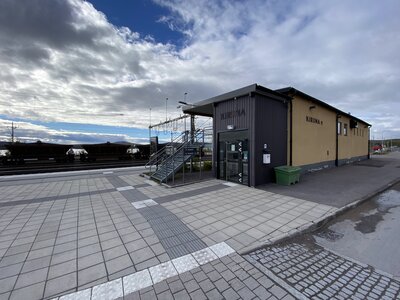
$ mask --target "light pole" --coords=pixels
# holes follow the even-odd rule
[[[167,110],[168,100],[168,96],[166,99],[166,122],[168,118],[167,117]]]

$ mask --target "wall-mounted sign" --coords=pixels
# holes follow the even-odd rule
[[[150,155],[156,153],[158,150],[158,137],[156,136],[154,137],[150,137]]]
[[[243,107],[242,109],[238,109],[234,111],[224,112],[226,113],[221,113],[221,120],[230,119],[234,117],[238,117],[245,116],[245,110]]]
[[[308,116],[306,116],[306,121],[309,122],[317,124],[323,125],[323,121],[320,120],[316,118]]]

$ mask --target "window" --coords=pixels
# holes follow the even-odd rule
[[[349,124],[344,124],[343,131],[343,135],[347,136],[347,125]]]
[[[341,135],[342,131],[342,123],[340,122],[338,122],[337,127],[337,134],[340,135]]]

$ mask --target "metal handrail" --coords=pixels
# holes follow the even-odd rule
[[[171,146],[173,147],[177,142],[180,139],[184,136],[188,134],[188,131],[185,131],[175,138],[170,142],[166,144],[163,148],[159,150],[154,154],[150,157],[149,161],[145,164],[145,168],[150,168],[154,165],[157,165],[161,163],[165,160],[166,150],[167,148]]]
[[[182,149],[186,147],[188,144],[192,144],[192,139],[190,136],[187,141],[183,143],[178,147],[177,148],[171,156],[167,157],[164,161],[166,161],[173,158],[173,156],[177,153]],[[199,136],[203,137],[199,134],[201,133],[204,134],[205,129],[198,129],[194,132],[193,139],[193,143],[198,143],[199,137]],[[203,138],[202,144],[204,144],[204,140]]]

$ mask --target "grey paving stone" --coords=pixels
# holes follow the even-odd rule
[[[113,247],[115,248],[108,249],[105,251],[103,253],[105,260],[110,260],[118,257],[124,255],[128,254],[124,246],[122,244],[121,246]]]
[[[262,299],[266,299],[270,298],[271,294],[271,293],[267,291],[267,289],[262,286],[259,286],[251,291],[254,291],[252,292],[256,294],[258,298],[262,300]]]
[[[135,293],[131,293],[127,295],[126,296],[125,294],[123,299],[126,300],[136,300],[140,299],[140,295],[139,292],[133,292]]]
[[[167,254],[168,254],[171,259],[177,258],[185,255],[191,253],[182,245],[178,245],[168,248],[165,249]]]
[[[220,292],[216,289],[214,289],[206,293],[207,298],[209,299],[213,299],[217,300],[224,299],[223,295],[219,293]]]
[[[0,268],[25,261],[26,257],[27,257],[28,253],[24,252],[24,253],[17,254],[3,257],[0,262]]]
[[[17,289],[40,282],[45,281],[48,272],[48,268],[44,268],[40,269],[21,274],[18,278],[15,287]]]
[[[70,242],[76,242],[77,238],[77,233],[72,233],[72,234],[60,236],[57,236],[56,241],[56,245],[62,244]]]
[[[35,236],[30,236],[32,237],[19,238],[15,239],[13,243],[12,244],[13,247],[26,244],[31,244],[35,240]]]
[[[77,258],[76,256],[77,256],[76,250],[70,250],[68,251],[52,255],[51,264],[53,265],[57,264]]]
[[[150,259],[141,263],[135,265],[136,270],[141,270],[152,267],[161,263],[161,261],[157,259],[159,258],[154,257]],[[168,258],[167,262],[169,260]]]
[[[196,291],[190,293],[190,297],[191,299],[202,300],[206,300],[207,298],[205,294],[201,289],[199,289],[195,290]]]
[[[225,299],[231,299],[229,300],[233,299],[232,300],[240,299],[240,298],[239,294],[235,292],[232,288],[228,288],[230,289],[225,290],[222,294]]]
[[[214,284],[218,290],[222,293],[224,291],[229,288],[229,284],[222,278],[218,279],[218,280],[214,282]]]
[[[14,300],[27,299],[33,300],[38,299],[42,299],[44,290],[45,282],[41,282],[36,284],[35,284],[22,288],[13,290],[11,294],[10,299]]]
[[[8,300],[10,296],[11,292],[7,292],[5,293],[1,293],[0,296],[0,300]]]
[[[168,290],[169,290],[169,285],[165,282],[167,281],[163,281],[158,283],[153,286],[154,290],[156,293],[158,295]]]
[[[86,256],[80,257],[78,259],[78,269],[81,270],[98,264],[104,262],[103,256],[101,252],[97,252]]]
[[[0,280],[0,293],[8,292],[13,290],[13,288],[18,276],[14,276],[1,279]]]
[[[32,246],[32,250],[40,249],[43,248],[50,247],[54,246],[55,242],[55,238],[52,238],[48,239],[40,241],[35,241]]]
[[[32,245],[32,243],[27,243],[29,244],[25,244],[17,246],[9,247],[5,254],[5,256],[13,255],[22,253],[27,252],[29,251]]]
[[[189,300],[191,299],[188,293],[184,290],[180,291],[175,294],[173,294],[174,299],[179,300]]]
[[[76,272],[77,271],[76,260],[71,260],[66,262],[55,265],[53,265],[49,268],[48,279],[50,279],[64,275],[72,272]]]
[[[136,272],[136,270],[133,265],[122,270],[116,272],[108,276],[109,280],[114,280],[125,276],[130,275]]]
[[[174,294],[184,289],[185,288],[183,284],[180,280],[177,280],[173,281],[173,282],[169,284],[169,288],[171,292],[172,293]]]
[[[56,245],[55,244],[53,253],[56,254],[71,250],[75,250],[77,248],[77,244],[76,241],[70,241],[72,242],[68,242],[61,244]]]
[[[51,279],[47,281],[46,282],[44,297],[51,297],[67,291],[73,289],[75,289],[77,285],[77,274],[78,273],[74,272],[55,278]]]
[[[134,242],[125,243],[125,247],[127,248],[129,252],[133,252],[143,248],[147,246],[148,246],[146,242],[142,239],[138,239],[140,240],[132,241]]]
[[[201,289],[202,289],[204,293],[206,293],[210,291],[215,288],[214,284],[210,281],[211,280],[207,278],[207,279],[204,280],[199,283]]]
[[[157,299],[160,300],[174,300],[174,298],[170,291],[168,290],[162,293],[157,295]]]
[[[24,263],[16,263],[18,264],[13,264],[5,267],[1,267],[0,270],[0,279],[13,276],[19,274],[20,270],[21,271],[23,264]]]
[[[96,235],[85,238],[79,238],[78,241],[78,247],[80,248],[89,245],[93,244],[98,243],[100,242],[99,238],[96,232]]]
[[[130,252],[130,255],[134,263],[134,264],[138,264],[149,259],[154,257],[155,255],[151,249],[152,248],[146,247],[145,247],[133,252]]]
[[[252,299],[256,297],[256,296],[249,288],[245,286],[245,287],[238,291],[237,292],[240,296],[240,298],[245,300],[250,299]]]
[[[124,255],[117,258],[107,261],[106,260],[106,265],[108,274],[112,274],[127,268],[128,267],[133,266],[131,258],[130,259],[129,255]]]
[[[88,283],[92,282],[101,278],[106,278],[107,276],[106,269],[104,263],[100,263],[100,264],[95,265],[85,269],[79,271],[78,274],[78,286],[82,286]]]
[[[156,293],[152,290],[150,291],[149,291],[145,293],[140,295],[140,299],[143,300],[153,300],[157,298],[156,295]]]
[[[93,244],[85,246],[78,248],[78,257],[81,257],[86,256],[91,254],[96,253],[101,251],[100,244],[98,243],[94,243],[96,244]]]

